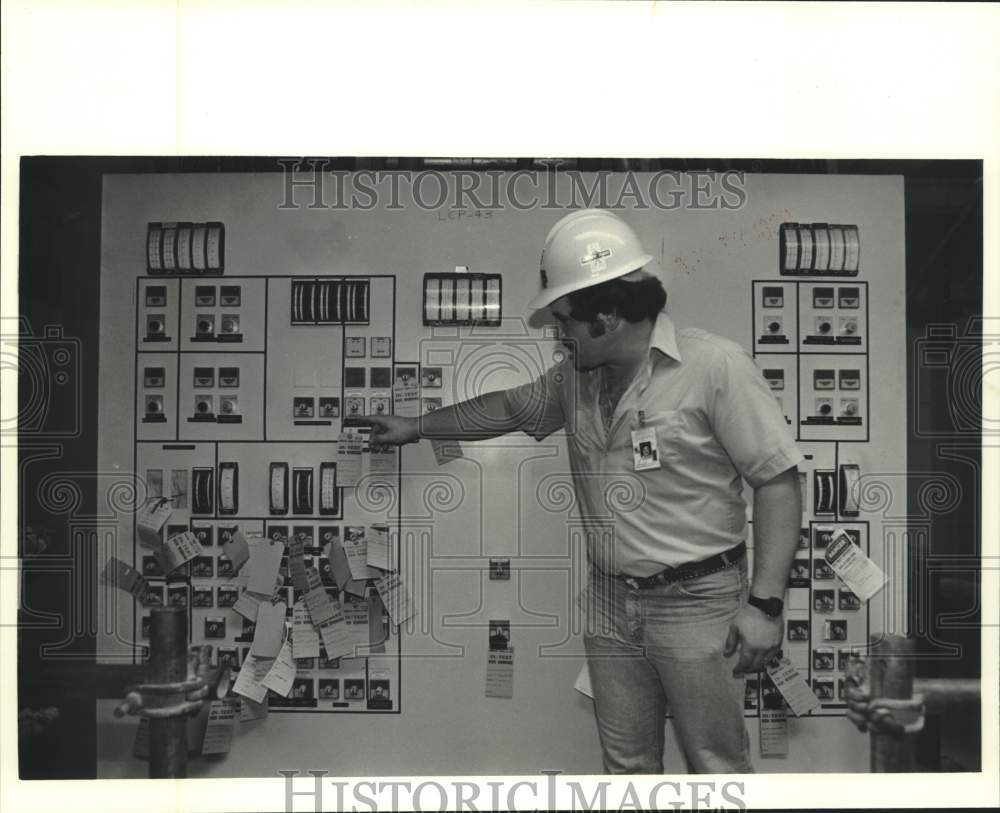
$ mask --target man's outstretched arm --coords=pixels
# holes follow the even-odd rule
[[[462,440],[483,440],[493,438],[520,429],[523,421],[522,417],[511,413],[507,396],[504,391],[495,391],[449,406],[442,407],[418,418],[407,418],[396,416],[364,416],[361,420],[373,425],[371,443],[373,450],[415,442],[423,438]]]

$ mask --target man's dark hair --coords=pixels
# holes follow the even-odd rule
[[[571,317],[580,322],[591,323],[595,321],[599,313],[615,314],[631,323],[639,322],[646,319],[655,319],[666,303],[667,295],[659,279],[651,276],[633,282],[616,279],[572,292],[568,296]]]

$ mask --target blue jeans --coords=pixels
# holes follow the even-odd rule
[[[731,676],[737,657],[724,658],[722,653],[731,622],[743,604],[748,590],[746,559],[737,564],[706,576],[638,591],[592,567],[590,585],[581,597],[588,625],[584,636],[605,770],[609,773],[662,773],[665,713],[669,702],[674,730],[690,773],[751,773],[749,741],[743,717],[744,680]]]

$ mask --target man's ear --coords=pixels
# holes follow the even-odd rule
[[[616,314],[610,313],[598,313],[595,320],[591,325],[591,336],[598,336],[603,335],[608,332],[612,332],[617,329],[621,321],[620,317]]]

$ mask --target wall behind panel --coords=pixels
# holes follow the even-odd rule
[[[439,468],[427,443],[404,449],[401,506],[404,543],[423,546],[413,587],[424,612],[403,636],[400,716],[274,714],[266,722],[240,727],[227,760],[193,764],[194,776],[270,775],[279,767],[329,767],[338,773],[515,773],[553,767],[575,773],[599,772],[600,757],[590,704],[571,688],[583,658],[573,594],[584,565],[571,541],[564,440],[558,434],[539,444],[520,435],[465,446],[466,458]],[[144,241],[147,221],[223,221],[227,230],[226,274],[247,277],[273,275],[396,275],[396,360],[440,364],[441,354],[465,361],[445,376],[444,402],[477,387],[495,389],[526,381],[551,362],[553,343],[525,323],[525,305],[537,289],[537,262],[544,236],[561,212],[506,210],[457,219],[409,206],[400,211],[283,210],[281,175],[108,176],[104,190],[102,287],[100,468],[128,471],[133,459],[135,279],[145,273]],[[697,325],[752,347],[751,280],[778,279],[778,226],[785,221],[859,224],[862,237],[861,279],[868,282],[871,306],[869,358],[880,384],[872,394],[871,441],[844,449],[866,471],[905,472],[902,183],[897,177],[746,176],[747,204],[736,210],[635,211],[626,215],[656,259],[670,296],[668,310],[680,325]],[[497,329],[430,331],[419,320],[422,273],[452,270],[457,264],[504,275],[504,325]],[[864,742],[841,717],[793,721],[792,757],[758,762],[758,770],[864,770]],[[483,699],[487,621],[509,617],[517,660],[513,701]],[[101,776],[142,775],[144,766],[128,758],[127,724],[102,721]],[[104,658],[131,651],[133,609],[121,603],[102,607],[107,623],[125,639],[107,633],[98,646]],[[510,556],[513,573],[510,582],[487,582],[484,563],[489,556]],[[899,610],[878,598],[871,607],[872,630],[894,624]],[[119,557],[132,556],[132,522],[124,515],[119,524]],[[881,514],[868,516],[873,540],[881,540]],[[267,392],[268,406],[288,403],[288,393]],[[890,515],[905,516],[905,493],[898,494]],[[666,768],[682,764],[671,751]]]

